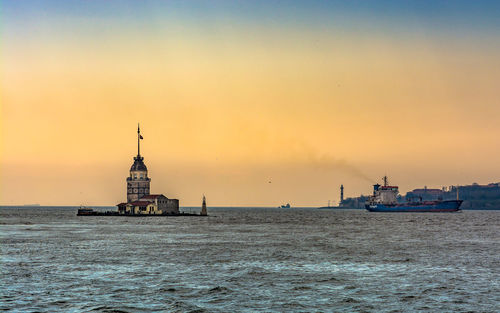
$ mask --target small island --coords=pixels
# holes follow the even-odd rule
[[[150,184],[151,180],[148,176],[148,169],[144,163],[144,159],[140,154],[140,142],[143,138],[140,132],[140,128],[138,125],[137,134],[138,152],[130,169],[130,175],[126,178],[127,186],[127,202],[117,203],[118,211],[110,211],[104,212],[96,211],[90,208],[80,208],[77,213],[78,216],[208,216],[206,208],[206,200],[204,195],[201,213],[200,214],[179,212],[179,199],[170,199],[162,194],[150,194]]]

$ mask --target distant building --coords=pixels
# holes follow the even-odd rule
[[[140,140],[144,138],[140,135],[140,128],[138,126],[138,152],[130,169],[130,175],[126,178],[127,186],[127,202],[118,204],[118,211],[120,214],[133,215],[168,215],[179,214],[179,199],[170,199],[162,194],[150,195],[150,184],[151,180],[148,176],[148,171],[146,166],[143,161],[144,159],[140,154]]]
[[[341,206],[345,208],[352,209],[365,209],[365,204],[368,199],[368,196],[362,195],[358,196],[360,197],[351,197],[345,198],[342,202]]]
[[[462,209],[492,210],[500,210],[500,183],[490,183],[486,185],[480,185],[476,183],[471,184],[473,185],[457,186],[450,186],[449,191],[445,194],[445,198],[454,198],[458,194],[460,198],[464,200],[462,205]]]
[[[408,200],[421,200],[425,201],[430,200],[435,200],[442,199],[445,192],[441,189],[430,189],[426,187],[422,188],[413,190],[408,192],[407,193],[405,197]]]

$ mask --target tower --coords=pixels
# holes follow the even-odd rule
[[[340,188],[341,193],[340,196],[340,201],[339,205],[341,205],[344,199],[344,190],[343,183]]]
[[[138,124],[137,136],[138,144],[138,153],[136,157],[134,157],[134,162],[130,169],[130,176],[126,178],[127,184],[127,202],[131,202],[136,201],[145,196],[150,194],[150,183],[151,179],[147,175],[147,168],[143,161],[144,159],[140,154],[140,142],[143,138],[140,133],[140,129]]]
[[[206,199],[204,195],[203,196],[202,208],[200,214],[202,216],[207,216],[206,201]]]

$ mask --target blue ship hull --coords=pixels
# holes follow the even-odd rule
[[[378,204],[366,204],[365,207],[368,211],[373,212],[452,212],[459,211],[459,208],[463,201],[464,200],[447,200],[445,201],[430,201],[419,203],[411,203],[390,205]]]

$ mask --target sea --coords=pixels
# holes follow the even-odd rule
[[[1,271],[0,292],[0,310],[10,312],[500,312],[500,211],[465,211],[457,213],[372,213],[362,210],[321,210],[310,208],[208,208],[210,217],[160,217],[76,216],[77,207],[35,207],[0,208]]]

